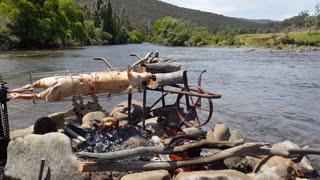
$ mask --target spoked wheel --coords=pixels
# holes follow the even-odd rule
[[[182,122],[186,125],[192,127],[199,127],[204,125],[208,123],[210,120],[212,116],[213,112],[213,106],[212,99],[210,98],[198,97],[195,95],[187,95],[179,94],[176,101],[177,113]],[[200,87],[197,92],[199,93],[206,94],[205,92],[201,91]]]

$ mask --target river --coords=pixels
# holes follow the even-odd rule
[[[124,68],[136,61],[135,57],[129,57],[129,53],[137,53],[142,56],[151,51],[160,51],[160,57],[173,59],[188,71],[189,84],[195,84],[199,73],[204,69],[208,69],[203,78],[203,85],[205,89],[223,94],[222,98],[214,101],[214,115],[207,128],[218,122],[227,123],[231,128],[240,129],[252,139],[271,143],[289,140],[300,145],[308,145],[320,148],[320,56],[320,52],[307,52],[275,51],[260,49],[253,51],[240,48],[213,48],[209,47],[199,48],[167,47],[145,44],[140,45],[96,46],[64,50],[19,51],[7,52],[0,52],[0,70],[6,78],[10,89],[29,83],[28,72],[35,72],[34,79],[51,72],[68,69],[72,72],[77,71],[89,72],[102,70],[105,64],[91,59],[96,56],[102,56],[110,59],[113,65]],[[72,107],[70,101],[54,103],[48,103],[37,101],[35,105],[30,101],[13,101],[9,101],[9,116],[11,129],[23,128],[32,125],[36,119],[49,113],[63,111]],[[104,98],[100,99],[102,106],[109,110],[118,103],[126,99],[126,96],[117,96],[110,98]],[[141,100],[142,95],[138,93],[132,96],[136,99]],[[152,103],[155,99],[153,95],[148,97],[148,102]],[[316,161],[319,167],[320,161]]]

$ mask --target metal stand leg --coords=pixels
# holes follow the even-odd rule
[[[145,113],[147,112],[145,112],[146,106],[146,97],[147,91],[146,86],[146,82],[143,83],[143,89],[144,87],[143,92],[143,112],[142,116],[143,114],[142,125],[143,130],[145,130],[145,121],[146,117]]]
[[[6,82],[4,82],[1,73],[0,74],[0,117],[1,121],[0,126],[0,159],[6,159],[7,155],[7,147],[10,140],[9,123],[8,119],[7,102],[9,99],[7,98],[8,88],[5,86]]]
[[[132,92],[128,93],[128,119],[130,125],[131,115],[131,111],[132,97],[132,93],[130,93]]]

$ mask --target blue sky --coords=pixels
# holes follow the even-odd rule
[[[265,19],[280,20],[297,15],[300,12],[304,10],[309,10],[311,14],[314,13],[315,5],[320,2],[320,0],[161,0],[178,6],[205,11],[212,12],[223,15],[228,16],[245,18],[254,19]]]

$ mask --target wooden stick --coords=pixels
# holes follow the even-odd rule
[[[121,171],[144,170],[157,170],[161,169],[172,170],[181,167],[191,166],[198,165],[204,165],[216,162],[227,158],[234,157],[251,156],[260,155],[273,156],[275,155],[280,156],[303,155],[309,154],[320,155],[320,149],[312,148],[294,148],[286,150],[279,150],[267,148],[261,148],[268,144],[262,143],[247,143],[236,147],[221,151],[217,153],[210,156],[197,158],[195,159],[180,161],[174,161],[152,162],[144,162],[140,161],[126,162],[115,162],[111,163],[97,162],[82,162],[79,167],[81,172],[88,172],[111,171]]]
[[[143,155],[146,156],[146,155],[159,154],[174,154],[183,152],[188,150],[200,148],[221,148],[228,147],[228,148],[237,146],[242,144],[245,142],[242,140],[233,142],[227,141],[214,141],[216,142],[206,140],[202,140],[199,142],[173,147],[169,147],[167,148],[163,146],[158,146],[140,147],[124,150],[105,153],[97,153],[81,152],[77,153],[78,158],[79,157],[86,158],[93,158],[101,160],[104,162],[112,162],[120,160],[126,159]]]
[[[80,172],[91,172],[112,171],[129,171],[142,170],[146,171],[151,170],[157,170],[161,169],[172,170],[181,167],[209,164],[217,161],[231,157],[244,156],[249,152],[256,152],[261,147],[268,144],[262,143],[248,143],[239,146],[222,151],[210,156],[197,158],[195,159],[180,161],[174,161],[152,162],[141,162],[143,161],[123,162],[106,163],[98,162],[81,162],[79,168]]]
[[[81,136],[71,129],[65,125],[62,126],[62,127],[65,132],[74,138],[75,138],[81,141],[81,142],[85,142],[87,140],[85,138]]]

